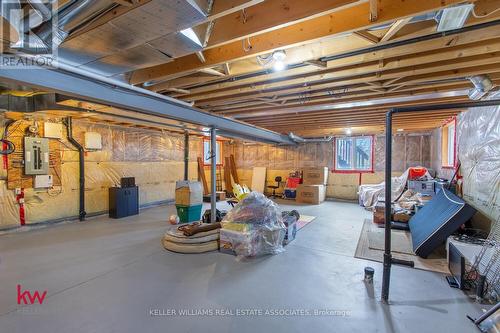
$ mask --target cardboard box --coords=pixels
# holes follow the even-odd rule
[[[309,168],[303,169],[303,184],[308,185],[326,185],[328,181],[329,169],[326,167],[322,167],[320,168]]]
[[[302,184],[297,187],[296,196],[296,201],[300,203],[304,203],[319,204],[325,201],[326,193],[326,185],[306,185]]]
[[[202,204],[203,200],[203,193],[202,186],[200,182],[188,181],[176,181],[175,200],[175,205],[189,206],[198,205]]]
[[[385,202],[380,201],[375,205],[373,215],[373,222],[377,224],[384,224],[385,222]]]

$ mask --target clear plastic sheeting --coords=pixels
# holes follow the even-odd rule
[[[224,218],[222,222],[223,231],[231,243],[234,251],[238,257],[253,257],[268,254],[276,254],[284,251],[283,245],[286,229],[279,206],[259,192],[251,192],[232,209]]]
[[[385,182],[382,182],[378,184],[368,185],[363,185],[359,186],[359,202],[361,206],[368,207],[372,207],[377,204],[378,201],[383,201],[385,198]],[[400,176],[391,178],[391,201],[393,202],[397,200],[402,195],[407,183],[409,172],[409,168]],[[428,179],[432,179],[432,177],[427,170],[425,175]]]
[[[470,109],[469,111],[461,114],[458,119],[457,134],[459,159],[461,163],[461,174],[463,177],[463,196],[465,200],[493,221],[497,221],[500,217],[500,197],[499,193],[500,181],[500,106],[491,106]],[[491,99],[496,99],[500,98],[500,92],[497,92]]]

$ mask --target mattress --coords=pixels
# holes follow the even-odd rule
[[[465,202],[464,200],[458,197],[446,189],[442,189],[421,209],[410,219],[409,226],[411,234],[414,253],[419,256],[425,258],[430,254],[438,247],[445,242],[448,237],[473,216],[476,210]]]

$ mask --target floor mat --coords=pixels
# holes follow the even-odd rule
[[[414,261],[415,268],[430,271],[446,274],[450,274],[448,268],[445,250],[441,249],[433,253],[426,259],[424,259],[412,254],[393,252],[393,257],[399,259]],[[379,262],[383,262],[383,250],[381,250],[370,248],[369,235],[370,232],[376,232],[378,229],[383,231],[384,230],[379,228],[369,219],[365,219],[354,257]],[[394,235],[396,231],[392,231],[392,235]],[[399,237],[400,242],[403,238]],[[411,247],[411,243],[407,246]]]
[[[414,255],[412,248],[411,235],[409,232],[393,230],[391,236],[391,248],[392,252],[395,252],[407,254]],[[376,227],[378,228],[368,230],[368,241],[370,249],[381,250],[383,251],[385,247],[385,233],[383,228]]]
[[[300,218],[297,222],[297,230],[299,230],[303,228],[307,225],[315,220],[316,218],[315,216],[301,215],[300,214]]]

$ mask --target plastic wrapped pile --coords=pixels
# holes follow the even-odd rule
[[[232,209],[223,219],[220,237],[220,243],[221,251],[233,252],[239,257],[253,257],[268,254],[275,254],[284,251],[283,246],[283,241],[285,236],[286,228],[283,222],[282,214],[278,206],[273,202],[260,193],[255,192],[251,192]]]

